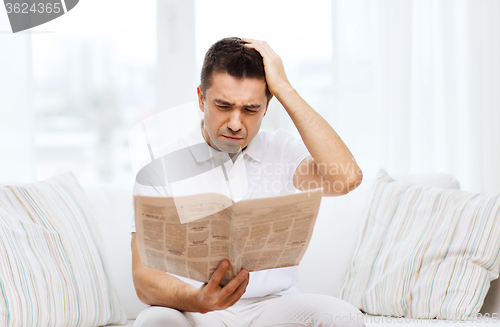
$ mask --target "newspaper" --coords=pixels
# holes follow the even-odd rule
[[[243,268],[253,271],[298,265],[308,246],[319,209],[322,193],[322,188],[295,194],[268,198],[245,200],[234,203],[227,197],[221,194],[210,193],[180,197],[158,197],[134,195],[137,246],[144,266],[207,283],[222,260],[226,259],[232,264],[219,284],[225,286]],[[178,210],[184,214],[202,217],[182,224],[179,218]]]

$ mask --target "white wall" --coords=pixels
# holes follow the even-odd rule
[[[82,2],[67,15],[34,29],[34,33],[12,34],[6,13],[0,9],[0,99],[0,182],[21,182],[52,175],[59,169],[71,169],[86,179],[115,182],[126,175],[125,155],[123,135],[140,119],[173,106],[195,100],[201,56],[215,40],[228,35],[237,35],[266,40],[283,59],[290,81],[308,103],[327,119],[348,146],[366,173],[376,173],[375,166],[384,166],[392,175],[433,171],[450,173],[459,179],[463,189],[478,192],[500,192],[500,67],[500,2],[496,0],[416,0],[412,1],[372,0],[331,0],[331,10],[317,10],[319,1],[309,4],[299,1],[271,2],[265,11],[259,12],[265,1],[250,2],[177,0],[152,0],[138,9],[132,1],[122,1],[120,16],[110,26],[106,15],[93,15],[95,8],[102,6],[110,12],[114,2],[89,1]],[[67,107],[66,117],[53,117],[68,130],[68,118],[85,120],[84,133],[98,137],[96,130],[112,129],[112,122],[122,124],[106,137],[118,140],[100,148],[84,140],[85,150],[59,149],[60,158],[42,148],[45,157],[39,155],[39,165],[35,163],[33,139],[36,125],[33,104],[30,40],[34,40],[34,48],[41,51],[35,51],[34,73],[42,66],[55,76],[54,80],[79,93],[88,103],[84,106],[77,96],[62,97],[63,91],[55,103]],[[262,127],[294,129],[284,111],[274,99]],[[110,68],[104,69],[87,54],[106,54],[113,65],[112,83],[102,78]],[[92,94],[116,100],[109,107],[108,114],[99,106],[92,107]],[[65,74],[64,64],[53,70],[44,58],[58,59],[77,69],[71,74]],[[104,83],[81,84],[85,79],[81,70],[98,75]],[[42,94],[45,108],[54,108],[53,99],[40,87],[34,96]],[[103,166],[101,153],[108,153],[117,164]],[[67,59],[77,57],[65,49],[73,49],[89,67]],[[72,112],[75,102],[81,105],[80,112],[91,113],[88,117],[76,117],[79,112]],[[240,12],[250,13],[255,20],[250,24],[239,16]],[[156,75],[157,93],[149,86],[152,74]],[[60,46],[55,48],[45,41],[58,37]],[[34,166],[43,167],[46,174],[34,175]],[[52,83],[44,74],[40,79],[43,85]],[[104,174],[99,171],[117,172],[120,168],[124,174]],[[73,41],[88,50],[79,52]],[[332,57],[330,68],[327,60]]]
[[[165,110],[197,99],[196,87],[200,81],[196,79],[195,62],[195,0],[157,0],[157,30],[158,49],[157,84],[157,112]]]
[[[32,91],[32,68],[31,45],[31,36],[29,32],[12,33],[6,10],[0,10],[0,130],[0,183],[19,182],[23,183],[33,181],[35,177],[34,132],[34,119]]]

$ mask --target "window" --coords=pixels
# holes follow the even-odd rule
[[[108,1],[86,0],[65,16],[36,28],[32,35],[33,68],[34,72],[35,141],[37,167],[37,179],[43,179],[65,170],[73,170],[79,179],[86,183],[115,182],[128,182],[132,177],[128,152],[127,133],[140,117],[154,111],[156,88],[155,74],[156,66],[156,4],[154,0],[132,1]]]

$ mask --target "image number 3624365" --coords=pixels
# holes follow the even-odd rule
[[[57,18],[68,12],[76,6],[79,0],[4,0],[4,3],[13,33],[14,33],[29,29],[33,27],[38,26]]]

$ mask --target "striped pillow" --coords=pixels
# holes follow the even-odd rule
[[[19,186],[0,186],[0,326],[94,326],[127,322],[126,316],[115,291],[107,265],[102,239],[93,208],[73,173],[68,172],[41,182]]]
[[[350,267],[340,292],[342,298],[367,313],[401,317],[453,319],[468,319],[479,312],[492,280],[499,276],[500,227],[500,193],[491,195],[470,193],[454,189],[428,188],[414,184],[395,181],[381,168],[374,185],[364,215],[364,223]]]

